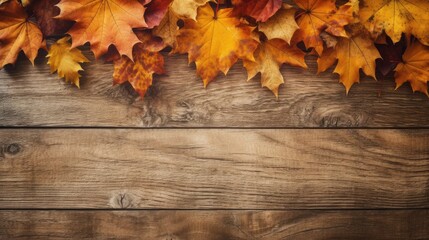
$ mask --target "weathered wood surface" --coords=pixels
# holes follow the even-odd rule
[[[217,240],[250,239],[265,239],[269,240],[284,239],[384,239],[388,240],[401,239],[429,239],[429,210],[422,210],[328,211],[304,210],[302,211],[0,211],[0,239],[59,239],[157,239],[168,240],[191,239]]]
[[[301,130],[279,129],[255,130],[179,129],[0,129],[0,205],[2,209],[35,208],[39,209],[102,208],[211,209],[215,208],[236,209],[312,209],[347,208],[429,208],[429,130],[330,130],[305,129]]]
[[[270,91],[261,88],[257,79],[246,83],[247,76],[241,62],[232,68],[228,77],[221,76],[206,89],[204,89],[192,66],[188,66],[186,56],[167,56],[166,65],[168,75],[155,77],[155,84],[144,100],[139,99],[128,86],[112,86],[113,65],[96,62],[86,65],[80,91],[58,79],[56,74],[50,74],[44,58],[40,57],[34,69],[27,60],[20,59],[16,68],[11,67],[0,71],[0,126],[91,126],[128,127],[300,127],[429,127],[429,99],[422,94],[413,94],[407,85],[395,92],[393,80],[378,81],[367,78],[353,87],[348,97],[334,74],[326,73],[316,76],[316,60],[310,57],[307,61],[310,69],[306,70],[285,66],[282,71],[287,83],[281,90],[278,102]]]

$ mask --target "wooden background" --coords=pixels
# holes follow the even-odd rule
[[[95,61],[86,65],[80,91],[49,74],[45,58],[39,58],[34,67],[22,57],[15,67],[8,67],[0,72],[0,239],[106,239],[161,239],[165,240],[196,239],[429,239],[429,99],[422,94],[412,94],[408,86],[395,91],[393,80],[376,81],[366,78],[352,89],[348,97],[334,74],[326,73],[316,76],[315,58],[307,58],[309,71],[285,66],[282,71],[287,83],[280,89],[279,101],[256,80],[246,82],[246,73],[240,62],[231,70],[228,77],[221,76],[205,90],[185,56],[169,56],[166,61],[167,75],[155,77],[155,83],[143,101],[127,85],[111,87],[113,65]]]

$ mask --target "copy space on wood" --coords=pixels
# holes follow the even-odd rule
[[[104,239],[108,238],[133,239],[201,239],[209,240],[240,239],[265,239],[269,240],[282,239],[390,239],[429,239],[429,210],[380,210],[328,211],[312,210],[290,211],[39,211],[35,211],[0,211],[0,239],[14,239],[24,236],[29,236],[33,239]]]
[[[429,130],[378,130],[268,129],[247,129],[243,130],[221,129],[162,129],[152,130],[144,129],[0,129],[0,206],[4,209],[29,208],[110,208],[205,209],[221,208],[230,209],[312,209],[347,208],[429,208]]]
[[[0,126],[73,126],[142,127],[300,127],[429,127],[429,99],[422,94],[413,94],[408,85],[396,90],[393,78],[379,81],[363,77],[361,83],[354,86],[346,98],[343,86],[338,83],[338,76],[329,72],[317,75],[316,59],[312,57],[307,58],[308,70],[288,66],[284,66],[282,71],[286,82],[280,89],[279,101],[268,89],[262,89],[258,77],[248,83],[246,73],[241,63],[237,63],[230,71],[227,77],[221,75],[204,90],[201,80],[197,76],[193,67],[188,66],[186,56],[168,56],[166,60],[167,75],[155,77],[154,84],[143,101],[129,86],[112,86],[113,65],[95,61],[88,51],[84,53],[94,61],[86,66],[80,90],[58,79],[57,74],[49,74],[49,66],[45,64],[46,58],[40,58],[34,68],[27,60],[20,60],[16,67],[11,67],[0,71]]]

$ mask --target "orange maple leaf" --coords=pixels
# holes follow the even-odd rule
[[[144,17],[145,8],[139,1],[120,0],[63,0],[57,5],[61,10],[60,14],[56,17],[66,20],[71,20],[76,22],[68,32],[72,38],[72,48],[82,45],[89,41],[91,48],[97,58],[106,53],[110,45],[114,45],[120,54],[132,58],[132,48],[139,40],[133,31],[133,28],[147,27]]]
[[[15,63],[19,53],[22,50],[34,66],[34,60],[36,57],[40,48],[46,49],[46,45],[42,33],[36,24],[30,22],[24,8],[15,0],[12,0],[0,5],[0,69],[6,65]]]
[[[360,24],[355,24],[350,26],[348,34],[348,38],[340,37],[334,49],[330,48],[326,49],[318,60],[319,67],[317,72],[321,72],[325,70],[335,63],[336,59],[339,59],[334,72],[340,74],[340,82],[345,86],[347,94],[348,93],[353,84],[360,81],[360,69],[362,69],[365,74],[376,79],[375,72],[376,64],[375,60],[381,57],[370,36],[369,32]]]
[[[177,39],[177,46],[174,52],[184,53],[188,53],[189,62],[195,61],[198,75],[202,77],[205,88],[217,75],[220,70],[226,75],[231,66],[240,58],[254,61],[253,53],[257,47],[258,42],[252,38],[251,33],[253,28],[232,15],[232,8],[220,9],[216,15],[209,3],[198,10],[197,21],[190,19],[184,19],[184,26],[179,32]]]
[[[148,89],[152,84],[153,78],[153,74],[164,74],[164,57],[158,52],[165,47],[165,45],[162,40],[153,36],[150,33],[146,32],[137,32],[137,36],[142,42],[134,46],[133,53],[134,62],[130,60],[127,56],[123,56],[117,60],[114,61],[114,72],[113,74],[114,84],[121,84],[127,82],[129,82],[138,94],[143,97]]]
[[[425,94],[429,97],[428,91],[429,71],[429,47],[423,45],[418,41],[416,40],[408,46],[405,52],[402,57],[403,61],[396,66],[395,70],[395,74],[396,88],[398,88],[406,82],[409,81],[414,92],[419,91]]]
[[[353,8],[348,4],[341,6],[338,10],[335,4],[335,0],[294,0],[300,9],[297,13],[297,21],[299,28],[296,32],[294,38],[295,42],[303,41],[307,49],[308,48],[313,48],[320,56],[323,51],[323,42],[320,35],[323,31],[325,31],[335,36],[348,37],[343,27],[353,21]]]

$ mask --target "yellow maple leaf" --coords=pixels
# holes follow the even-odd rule
[[[61,10],[59,18],[66,20],[71,20],[76,22],[68,32],[72,38],[72,48],[82,45],[89,41],[91,48],[97,58],[106,53],[110,45],[114,45],[120,54],[132,58],[132,48],[139,41],[132,29],[135,28],[148,27],[143,16],[145,9],[142,4],[135,0],[131,1],[127,0],[63,0],[57,5]]]
[[[25,10],[17,1],[13,0],[0,5],[0,69],[6,65],[15,63],[19,53],[22,50],[34,66],[34,60],[36,57],[40,48],[46,48],[46,44],[43,38],[42,32],[40,30],[37,25],[29,21]]]
[[[424,0],[362,0],[359,15],[362,23],[366,26],[368,30],[376,36],[380,35],[384,30],[394,43],[398,42],[401,38],[402,33],[411,34],[418,38],[424,45],[429,45],[429,13],[429,0]]]
[[[291,6],[287,4],[283,4],[282,8],[273,16],[265,22],[259,23],[259,30],[266,35],[268,39],[272,39],[277,38],[282,39],[289,44],[295,31],[299,28],[295,20],[295,14],[296,10]]]
[[[173,52],[188,53],[189,62],[195,61],[198,75],[203,79],[205,88],[217,75],[220,70],[226,75],[230,68],[239,58],[254,61],[253,54],[257,47],[258,42],[252,38],[251,33],[253,28],[232,15],[232,8],[220,9],[216,15],[209,3],[198,10],[197,21],[189,19],[184,19],[184,27],[180,29],[177,38],[177,47]]]
[[[284,79],[280,71],[280,67],[285,63],[294,66],[305,68],[307,68],[304,58],[305,54],[301,50],[294,46],[291,46],[286,42],[280,39],[273,39],[271,40],[263,41],[259,46],[255,52],[255,58],[256,62],[252,61],[244,60],[244,66],[248,72],[248,80],[252,79],[257,73],[261,72],[261,83],[263,87],[266,87],[272,91],[277,98],[278,96],[278,90],[280,85],[284,83]]]
[[[78,72],[83,70],[80,63],[89,62],[89,60],[83,55],[79,49],[75,48],[71,48],[71,44],[69,42],[71,37],[64,37],[55,43],[51,45],[47,56],[48,60],[48,64],[50,67],[51,73],[57,72],[60,78],[65,78],[66,82],[70,82],[80,88],[79,79],[81,76]]]
[[[134,62],[124,55],[119,59],[114,61],[114,71],[113,76],[114,84],[121,84],[127,82],[129,82],[137,93],[143,97],[146,93],[148,89],[152,84],[153,80],[153,73],[162,74],[165,72],[164,67],[164,57],[158,52],[166,46],[159,38],[153,37],[149,32],[137,32],[137,35],[142,42],[136,45],[133,50]]]
[[[396,88],[398,88],[406,82],[410,82],[412,88],[414,92],[419,91],[425,94],[429,97],[428,91],[429,71],[429,47],[422,45],[419,41],[415,41],[409,45],[406,50],[402,57],[403,61],[396,66],[395,70],[395,74]]]

